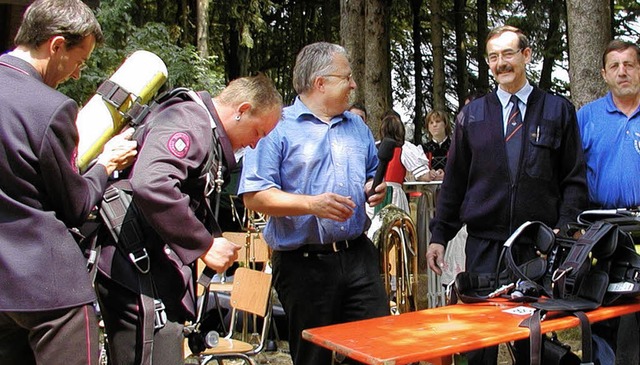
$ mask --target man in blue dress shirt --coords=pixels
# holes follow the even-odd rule
[[[367,198],[378,163],[376,147],[370,129],[354,114],[347,111],[350,93],[356,86],[345,49],[335,44],[320,42],[305,46],[298,55],[294,69],[293,83],[298,96],[293,105],[284,109],[282,119],[273,132],[260,141],[255,149],[247,152],[239,189],[247,208],[268,214],[270,218],[264,231],[264,238],[274,251],[272,259],[275,288],[288,316],[291,355],[295,365],[325,365],[331,362],[331,352],[301,339],[301,330],[308,328],[385,315],[389,314],[389,306],[378,268],[378,251],[364,233],[370,223],[365,211],[365,204],[376,205],[382,201],[387,185],[383,183],[376,187],[375,194]]]

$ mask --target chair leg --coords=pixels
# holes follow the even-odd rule
[[[223,365],[221,361],[221,359],[214,355],[207,355],[205,356],[201,356],[200,361],[200,365],[206,365],[215,360],[216,364],[219,365]]]
[[[246,364],[253,365],[257,365],[257,363],[250,357],[245,354],[237,353],[232,353],[234,354],[229,354],[211,355],[211,357],[203,362],[202,365],[206,365],[207,364],[211,361],[215,359],[218,365],[222,365],[222,364],[221,360],[228,359],[239,359],[243,360]]]

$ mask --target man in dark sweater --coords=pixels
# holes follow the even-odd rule
[[[501,26],[490,31],[486,45],[487,61],[498,86],[494,91],[467,104],[457,117],[453,143],[450,148],[444,181],[438,199],[435,218],[431,224],[431,240],[426,254],[429,267],[438,275],[443,271],[446,242],[452,239],[463,224],[467,225],[469,235],[466,244],[466,272],[494,273],[503,243],[522,223],[531,220],[541,221],[557,230],[575,220],[578,213],[587,207],[587,190],[584,159],[573,105],[566,99],[546,92],[530,84],[527,79],[525,69],[533,54],[527,38],[519,29],[509,26]],[[497,360],[497,346],[468,353],[469,364],[495,364]]]

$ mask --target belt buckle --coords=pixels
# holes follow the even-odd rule
[[[350,248],[349,247],[349,242],[346,240],[342,241],[335,241],[332,243],[332,247],[334,252],[338,252],[344,249]],[[341,248],[342,247],[338,247],[338,243],[340,242],[344,242],[345,244],[345,246]]]

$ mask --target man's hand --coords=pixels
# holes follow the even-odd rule
[[[383,201],[386,194],[387,187],[386,182],[382,182],[382,183],[378,185],[375,189],[375,193],[369,197],[367,201],[372,208],[379,204]],[[374,180],[370,180],[366,182],[364,191],[366,192],[370,191]]]
[[[336,221],[343,222],[350,218],[352,215],[356,206],[350,197],[346,197],[335,193],[325,193],[310,197],[309,208],[313,215],[322,218],[331,219]]]
[[[97,158],[97,163],[105,166],[108,175],[117,170],[121,170],[128,167],[134,162],[137,151],[137,142],[130,139],[135,129],[130,128],[110,139],[105,145],[101,154]]]
[[[433,271],[438,275],[442,275],[442,270],[445,266],[444,256],[445,252],[445,248],[444,245],[437,243],[431,243],[428,247],[427,253],[426,254],[426,258],[429,268]]]
[[[200,257],[206,265],[219,273],[222,273],[234,263],[238,256],[238,251],[242,246],[237,245],[223,237],[217,237],[213,239],[213,243],[207,252],[206,252]]]

